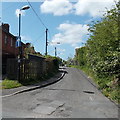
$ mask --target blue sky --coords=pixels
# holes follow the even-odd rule
[[[68,57],[73,57],[75,53],[75,48],[77,48],[83,46],[85,42],[86,42],[89,36],[86,34],[90,33],[86,30],[88,29],[87,23],[88,25],[91,21],[96,20],[101,18],[103,13],[107,10],[105,8],[106,6],[109,10],[113,4],[114,6],[114,0],[76,0],[76,2],[72,2],[68,0],[44,0],[44,2],[34,2],[30,0],[29,1],[36,12],[42,21],[43,21],[44,25],[39,21],[32,9],[27,10],[22,13],[22,24],[21,33],[22,41],[25,43],[30,42],[34,46],[36,51],[41,53],[44,54],[45,52],[45,27],[47,27],[49,31],[48,34],[48,39],[49,43],[48,50],[48,54],[54,56],[54,51],[55,45],[57,48],[57,55],[63,59],[67,60]],[[24,0],[24,2],[20,2],[20,0],[14,0],[14,2],[6,2],[3,0],[2,5],[2,22],[10,24],[10,31],[15,37],[18,33],[18,18],[16,14],[16,10],[21,8],[26,5],[28,5],[27,0]],[[55,44],[60,41],[60,45]]]

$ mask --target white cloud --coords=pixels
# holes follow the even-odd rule
[[[60,31],[59,33],[54,35],[52,41],[53,42],[60,42],[62,44],[71,44],[71,46],[76,47],[78,43],[82,42],[82,39],[84,35],[88,34],[88,29],[87,31],[88,27],[87,25],[77,24],[63,23],[62,25],[61,23],[57,29]]]
[[[31,44],[32,39],[28,36],[21,36],[21,40],[25,43],[30,42]]]
[[[75,49],[78,49],[82,47],[83,46],[79,46],[75,47]]]
[[[77,2],[73,4],[72,1],[68,0],[45,0],[41,6],[40,7],[42,13],[51,13],[56,16],[60,16],[72,13],[73,14],[80,15],[84,15],[88,13],[89,15],[94,17],[98,16],[102,16],[105,13],[106,9],[107,7],[107,9],[111,9],[114,4],[115,6],[115,4],[114,0],[78,0],[74,0]],[[117,0],[115,0],[115,1],[119,1]]]
[[[74,6],[75,10],[76,8],[75,14],[78,15],[84,15],[88,13],[90,15],[94,17],[97,16],[102,16],[103,14],[104,13],[105,13],[107,7],[107,9],[111,9],[113,7],[111,6],[115,4],[114,0],[79,0]]]
[[[45,0],[45,1],[40,7],[42,13],[52,13],[53,15],[62,16],[60,15],[65,15],[71,13],[72,7],[72,3],[69,2],[69,0]]]
[[[20,9],[16,9],[15,13],[18,18],[19,16],[19,12],[23,17],[25,15],[25,11],[20,11]]]

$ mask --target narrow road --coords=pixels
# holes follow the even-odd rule
[[[8,97],[3,98],[2,101],[3,108],[2,112],[3,118],[54,118],[118,118],[118,110],[117,106],[104,96],[102,94],[81,71],[75,68],[66,68],[63,70],[67,71],[67,72],[63,79],[56,83],[46,87],[32,91],[19,94],[14,96]]]

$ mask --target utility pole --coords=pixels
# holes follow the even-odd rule
[[[46,50],[45,55],[47,55],[47,48],[48,44],[47,39],[47,35],[48,29],[46,27],[46,47],[45,52]]]
[[[55,58],[57,55],[57,50],[55,46]]]

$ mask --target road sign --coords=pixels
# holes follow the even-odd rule
[[[17,36],[16,39],[16,47],[20,47],[21,45],[21,37]]]

